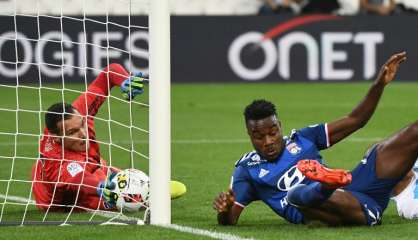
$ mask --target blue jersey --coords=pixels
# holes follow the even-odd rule
[[[234,173],[232,179],[232,188],[235,194],[237,204],[244,207],[253,201],[261,200],[265,203],[275,212],[290,222],[295,223],[302,223],[304,219],[302,213],[295,207],[288,204],[287,199],[287,192],[292,188],[301,183],[308,184],[313,182],[306,178],[302,174],[296,167],[298,161],[304,159],[315,159],[322,163],[322,158],[319,153],[320,150],[325,149],[329,147],[329,143],[326,124],[320,124],[293,131],[289,137],[284,137],[285,143],[285,148],[279,157],[273,162],[269,162],[261,157],[257,152],[253,151],[244,155],[236,164]]]

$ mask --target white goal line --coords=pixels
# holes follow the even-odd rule
[[[253,238],[244,238],[234,235],[227,233],[223,233],[196,228],[174,224],[167,225],[153,225],[160,227],[169,229],[181,232],[188,233],[195,235],[205,236],[210,238],[224,240],[256,240]],[[137,221],[141,225],[142,220],[138,218],[131,217],[125,216],[115,212],[103,213],[105,212],[96,212],[96,214],[106,218],[113,219],[117,219],[125,221]],[[35,204],[35,201],[26,198],[15,196],[7,195],[7,199],[15,202],[27,204]],[[0,194],[0,199],[6,199],[6,195]]]
[[[91,212],[102,217],[108,218],[111,220],[116,219],[124,221],[133,221],[137,222],[138,225],[142,225],[144,224],[143,220],[139,219],[140,218],[129,217],[121,214],[117,212],[113,212],[95,211],[93,210],[89,212]],[[27,204],[31,205],[35,205],[36,204],[34,200],[21,197],[17,196],[8,195],[0,194],[0,199],[6,199],[10,201],[25,205]]]

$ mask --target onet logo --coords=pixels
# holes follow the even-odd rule
[[[296,30],[297,28],[318,22],[329,21],[340,21],[345,19],[341,17],[328,15],[313,15],[294,18],[286,22],[281,23],[264,33],[255,31],[245,32],[232,41],[228,51],[228,62],[233,72],[239,77],[248,81],[258,81],[264,79],[273,72],[276,67],[278,76],[285,80],[289,80],[291,71],[290,61],[293,46],[302,45],[306,50],[306,59],[299,59],[307,62],[307,79],[312,80],[348,80],[354,76],[354,70],[349,68],[336,68],[336,65],[340,65],[348,60],[349,54],[356,54],[349,51],[345,50],[344,45],[350,45],[351,49],[355,48],[357,53],[361,51],[363,59],[363,78],[369,79],[375,75],[376,71],[376,67],[377,45],[384,43],[384,34],[381,32],[358,32],[336,31],[322,31],[319,37],[302,30]],[[242,56],[253,56],[261,51],[265,59],[256,67],[250,68],[243,63]]]
[[[277,184],[277,188],[282,191],[288,191],[303,181],[305,177],[296,167],[297,166],[294,166],[291,168],[284,174],[282,176],[278,181]]]

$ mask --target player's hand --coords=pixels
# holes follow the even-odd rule
[[[233,189],[230,189],[226,192],[222,192],[214,199],[213,204],[213,208],[219,213],[223,212],[227,212],[231,209],[234,204],[235,200],[235,196],[233,191],[231,190]]]
[[[391,82],[394,78],[399,68],[400,64],[406,60],[406,52],[400,52],[402,53],[395,54],[390,57],[387,61],[381,68],[378,76],[376,82],[381,83],[385,85]]]
[[[135,98],[135,96],[142,94],[144,90],[143,88],[144,86],[144,78],[142,77],[142,73],[138,73],[124,80],[120,87],[124,98],[129,101]]]
[[[104,204],[106,208],[113,208],[116,204],[116,202],[118,198],[118,194],[113,191],[116,187],[116,185],[112,180],[115,175],[116,175],[116,172],[112,172],[109,176],[105,181],[100,182],[96,190],[99,197],[100,197],[104,200]]]

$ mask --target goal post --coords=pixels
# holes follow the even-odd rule
[[[171,153],[170,102],[170,18],[168,0],[150,0],[149,25],[149,47],[150,93],[149,97],[150,105],[149,115],[150,143],[150,148],[149,152],[150,160],[149,172],[150,178],[150,198],[151,224],[171,224],[171,208],[169,187],[171,163],[170,157]]]

